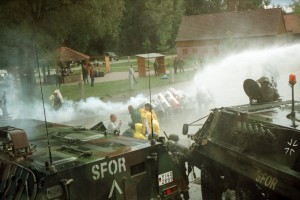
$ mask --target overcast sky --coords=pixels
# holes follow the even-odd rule
[[[293,3],[292,2],[292,0],[271,0],[271,5],[275,4],[275,6],[277,5],[281,5],[286,12],[291,12],[291,9],[289,8],[289,4]]]

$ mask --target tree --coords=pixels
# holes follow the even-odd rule
[[[119,52],[128,55],[140,52],[141,49],[141,45],[147,36],[146,24],[148,23],[148,21],[145,15],[144,8],[144,6],[145,0],[125,0],[125,6],[124,17],[121,23],[121,28]]]
[[[293,0],[291,4],[290,3],[290,7],[291,7],[294,14],[300,14],[300,0]]]
[[[195,15],[213,13],[220,12],[220,11],[224,10],[224,5],[225,5],[223,0],[186,0],[185,3],[186,13],[184,14],[189,15]]]
[[[41,23],[43,29],[50,33],[53,38],[57,39],[59,43],[73,48],[79,51],[87,53],[94,52],[98,53],[102,52],[119,42],[118,41],[120,30],[120,21],[122,20],[124,8],[124,0],[103,0],[99,1],[89,0],[74,0],[66,1],[67,3],[59,7],[54,8],[51,12],[47,13]],[[106,46],[102,44],[105,41]]]
[[[31,13],[31,8],[27,1],[22,2],[17,0],[13,0],[1,4],[0,11],[1,30],[0,33],[1,37],[0,44],[1,52],[2,52],[0,61],[4,61],[0,65],[4,65],[8,66],[15,65],[19,66],[19,74],[21,82],[22,89],[24,96],[32,96],[32,90],[30,90],[30,86],[32,85],[34,78],[32,63],[33,63],[33,55],[33,46],[34,48],[33,40],[34,14],[36,13]]]
[[[122,23],[121,45],[121,49],[124,53],[131,54],[139,53],[144,50],[141,45],[148,38],[151,43],[151,51],[158,51],[162,52],[174,47],[174,43],[177,33],[181,18],[184,12],[184,7],[183,0],[126,0],[126,10],[124,14],[124,19]],[[130,49],[128,48],[130,45]]]
[[[179,16],[181,18],[184,12],[183,1],[178,0],[174,2],[173,0],[169,0],[159,1],[148,0],[145,5],[146,9],[146,13],[147,13],[150,19],[151,25],[152,32],[152,36],[153,44],[155,44],[155,50],[162,52],[168,51],[171,47],[175,47],[172,44],[175,39],[173,33],[178,31],[178,25],[180,22]]]
[[[145,52],[149,53],[149,52],[151,49],[151,43],[149,39],[150,38],[146,38],[144,42],[142,43],[143,49]]]
[[[42,58],[62,45],[65,45],[85,53],[89,50],[89,46],[92,41],[98,41],[107,37],[107,44],[114,43],[117,39],[120,31],[119,26],[122,16],[124,8],[124,4],[123,0],[103,0],[99,1],[89,0],[11,0],[0,3],[0,23],[1,27],[0,34],[1,37],[0,42],[1,61],[0,66],[8,66],[17,65],[18,67],[24,96],[33,96],[31,87],[34,82],[34,69],[37,64],[35,54]]]
[[[224,2],[227,9],[227,10],[232,11],[236,11],[251,10],[259,8],[265,8],[263,7],[267,4],[270,4],[269,0],[225,0]]]
[[[271,2],[271,0],[263,0],[263,4],[265,8],[270,6]]]

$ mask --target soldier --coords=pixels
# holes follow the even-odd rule
[[[268,102],[275,101],[279,99],[279,95],[278,91],[275,86],[274,83],[272,84],[269,79],[270,78],[264,77],[262,77],[256,81],[261,85],[261,101],[264,102]]]
[[[172,134],[170,134],[168,139],[167,144],[169,150],[170,150],[173,160],[178,167],[179,168],[179,172],[182,176],[184,178],[180,180],[180,184],[181,194],[183,195],[183,199],[186,200],[190,199],[189,192],[189,183],[188,174],[192,172],[193,167],[190,163],[192,157],[189,149],[178,143],[179,139],[178,135]]]

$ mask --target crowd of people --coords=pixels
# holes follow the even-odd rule
[[[128,124],[130,128],[131,129],[126,131],[125,136],[130,136],[139,139],[151,139],[152,137],[156,138],[159,136],[160,132],[160,127],[158,119],[150,103],[146,103],[143,107],[139,109],[135,108],[131,105],[128,106],[128,111],[131,117],[131,122]],[[117,117],[115,114],[111,114],[110,117],[110,121],[107,127],[107,133],[110,134],[119,135],[120,133],[120,129],[122,124],[122,120],[117,123]]]
[[[90,63],[84,63],[82,67],[83,77],[84,84],[89,84],[89,78],[87,77],[90,77],[91,83],[91,87],[95,86],[94,85],[94,81],[95,75],[94,66]]]
[[[101,67],[102,69],[102,64],[98,63],[94,64],[88,61],[81,61],[82,71],[82,75],[83,81],[85,85],[89,85],[90,84],[92,88],[94,85],[94,78],[96,77],[100,77],[104,76],[104,72],[102,72]],[[59,62],[57,67],[56,70],[56,85],[59,86],[63,83],[64,83],[65,76],[71,75],[73,73],[71,67],[72,63],[66,65],[61,62]],[[178,70],[180,72],[184,72],[184,63],[182,59],[180,59],[176,56],[173,61],[174,62],[170,65],[173,65],[175,75],[176,74]],[[157,58],[156,58],[153,64],[155,76],[159,76],[161,71],[161,67],[164,66],[160,63],[159,62]],[[133,83],[138,83],[134,74],[134,70],[132,65],[130,65],[129,70],[129,80],[133,79],[132,80]]]
[[[184,72],[184,67],[183,69],[184,64],[183,60],[180,59],[176,56],[173,61],[174,72],[176,75],[178,68],[180,72]]]
[[[89,62],[82,61],[82,73],[84,84],[91,84],[91,87],[94,87],[94,78],[104,76],[104,73],[99,69],[101,69],[101,65],[99,64],[93,64]],[[60,86],[63,82],[64,83],[65,76],[72,75],[72,73],[71,64],[68,64],[66,68],[60,61],[56,69],[56,86]]]
[[[73,73],[70,65],[66,65],[68,66],[66,67],[65,68],[61,62],[59,62],[57,67],[56,70],[56,85],[59,86],[63,83],[64,83],[64,77],[72,74]]]

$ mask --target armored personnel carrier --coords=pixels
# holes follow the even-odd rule
[[[267,90],[259,82],[248,78],[244,83],[244,89],[250,100],[250,104],[229,107],[225,107],[213,109],[200,129],[193,135],[188,135],[195,141],[190,148],[192,156],[190,162],[201,170],[201,181],[202,195],[204,200],[218,199],[223,199],[229,196],[232,199],[299,199],[300,195],[300,151],[300,102],[296,101],[281,101],[275,87],[267,83]],[[184,125],[183,130],[183,134],[187,134],[188,130],[188,125]],[[293,88],[295,82],[289,82]]]
[[[132,200],[143,199],[181,199],[180,194],[188,191],[188,186],[177,164],[172,158],[167,150],[163,139],[159,142],[153,142],[126,137],[119,135],[108,135],[101,123],[89,130],[82,127],[72,127],[40,121],[22,119],[24,120],[10,120],[8,125],[0,128],[0,200],[17,199],[33,200],[61,200],[128,199]]]

